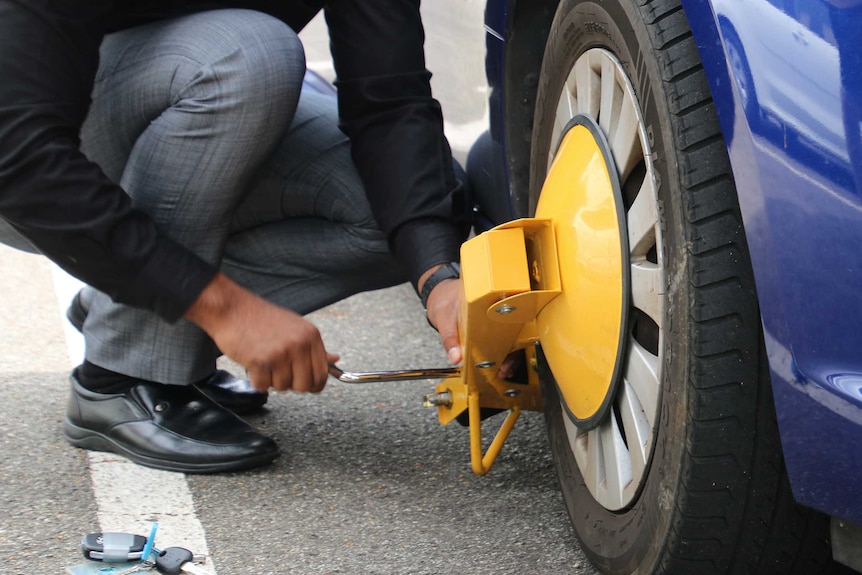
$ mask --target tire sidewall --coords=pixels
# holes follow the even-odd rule
[[[686,441],[686,409],[689,362],[687,313],[688,305],[686,244],[682,200],[677,173],[668,99],[662,88],[662,76],[651,46],[650,35],[634,2],[565,0],[558,9],[547,44],[540,77],[532,140],[530,210],[534,212],[545,176],[549,150],[555,149],[557,142],[550,142],[554,116],[563,85],[577,58],[589,48],[603,48],[613,53],[621,63],[631,81],[642,112],[651,148],[658,195],[666,285],[661,393],[657,433],[646,478],[639,495],[626,511],[610,512],[595,501],[586,486],[570,449],[555,384],[546,368],[542,368],[546,418],[564,499],[577,535],[585,552],[596,566],[609,573],[652,573],[660,563],[672,529],[681,468]]]

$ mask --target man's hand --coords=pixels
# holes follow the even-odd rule
[[[441,282],[432,290],[428,298],[426,311],[429,322],[437,329],[444,349],[451,364],[456,365],[460,364],[463,358],[458,331],[458,320],[460,293],[460,279],[449,279]],[[440,266],[436,266],[425,272],[419,280],[420,291],[425,280]]]
[[[438,331],[444,348],[452,365],[459,365],[463,359],[458,330],[458,320],[461,285],[461,279],[445,280],[436,286],[429,295],[426,310],[428,319]],[[513,352],[507,356],[498,370],[497,375],[500,379],[512,378],[522,363],[523,354],[519,352]],[[427,271],[420,279],[420,291],[424,282],[439,266]]]
[[[242,365],[247,369],[252,384],[258,391],[265,391],[271,387],[279,391],[320,392],[325,386],[328,375],[328,364],[338,361],[338,356],[326,352],[320,333],[315,326],[297,314],[273,304],[243,288],[222,274],[218,274],[206,287],[184,316],[198,325],[211,336],[222,352]]]

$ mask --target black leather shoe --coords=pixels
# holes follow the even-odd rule
[[[258,392],[248,380],[238,378],[223,370],[216,370],[210,379],[195,385],[200,391],[224,407],[238,414],[250,414],[260,409],[268,402],[268,392]],[[81,333],[89,310],[88,302],[84,302],[80,290],[73,298],[66,312],[67,320]]]
[[[268,392],[258,392],[252,385],[250,381],[239,378],[224,370],[217,370],[207,381],[195,385],[199,390],[220,405],[237,414],[248,414],[259,410],[268,402]]]
[[[158,469],[188,473],[212,473],[241,470],[269,463],[281,453],[276,443],[206,396],[193,386],[164,385],[142,382],[123,394],[98,394],[82,388],[73,371],[71,378],[71,390],[64,430],[67,440],[74,446],[90,450],[115,452],[141,465]]]

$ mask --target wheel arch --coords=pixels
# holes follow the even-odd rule
[[[503,77],[504,100],[505,104],[503,129],[505,133],[506,151],[506,161],[509,177],[509,192],[515,218],[526,216],[528,212],[530,173],[530,148],[539,73],[550,28],[560,0],[510,0],[506,36],[505,67]]]

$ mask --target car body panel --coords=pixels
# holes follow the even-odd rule
[[[861,0],[681,0],[702,57],[729,152],[753,264],[784,456],[796,500],[829,514],[862,524],[862,502],[856,496],[856,487],[862,480],[862,253],[862,79],[862,13]],[[489,164],[503,176],[508,197],[484,198],[497,220],[524,215],[523,189],[519,190],[517,137],[507,123],[519,110],[507,69],[513,56],[511,42],[515,36],[515,0],[489,0],[486,11],[488,81],[491,92],[491,147]]]

